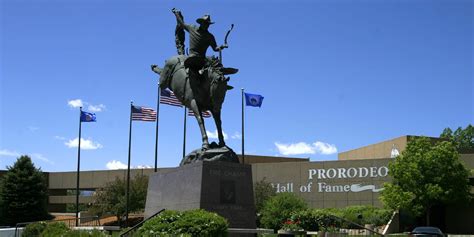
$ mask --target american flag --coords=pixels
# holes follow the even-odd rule
[[[210,111],[205,111],[201,113],[202,117],[207,118],[213,117],[212,116],[212,115]],[[188,111],[188,116],[194,116],[194,112],[191,110]]]
[[[139,106],[134,106],[133,104],[131,108],[132,112],[132,120],[137,121],[149,121],[151,122],[156,121],[157,117],[157,115],[156,111],[150,108]]]
[[[180,102],[172,91],[168,89],[162,89],[161,91],[160,102],[161,104],[165,104],[174,106],[181,107],[183,106],[181,102]]]

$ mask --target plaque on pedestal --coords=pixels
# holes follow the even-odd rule
[[[162,209],[175,210],[206,209],[205,210],[217,213],[227,219],[231,228],[256,228],[255,217],[255,210],[251,166],[246,164],[242,164],[226,162],[211,162],[203,161],[190,164],[170,170],[155,173],[150,175],[148,189],[145,212],[145,218]]]

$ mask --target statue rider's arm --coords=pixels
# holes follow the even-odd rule
[[[185,23],[183,19],[182,15],[180,11],[174,8],[173,7],[172,12],[175,14],[178,24],[182,26],[185,30],[189,32],[189,28],[190,26],[186,24]]]
[[[212,47],[213,51],[217,52],[223,50],[225,48],[227,48],[227,45],[225,45],[217,46],[217,44],[213,35],[211,39],[210,46]]]

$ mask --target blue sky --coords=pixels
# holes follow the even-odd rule
[[[223,64],[240,69],[239,73],[231,76],[230,84],[236,88],[228,92],[223,108],[223,127],[227,137],[227,144],[239,153],[241,149],[240,89],[266,97],[261,108],[246,107],[245,154],[308,157],[312,160],[334,160],[339,152],[404,135],[438,136],[445,127],[465,126],[474,121],[473,102],[473,2],[469,0],[415,1],[345,1],[341,0],[303,1],[208,1],[32,0],[1,0],[0,5],[1,23],[0,146],[0,168],[11,165],[19,154],[29,154],[37,166],[46,171],[71,171],[76,169],[78,125],[79,108],[73,108],[81,101],[86,111],[96,111],[98,123],[83,123],[82,136],[85,140],[81,154],[81,170],[92,170],[123,167],[127,162],[130,101],[137,105],[155,107],[157,75],[150,71],[150,64],[163,65],[166,59],[175,54],[174,39],[175,18],[171,11],[173,7],[180,9],[189,24],[204,14],[209,14],[215,23],[210,29],[220,46],[231,23],[236,25],[229,38],[229,48],[224,51]],[[162,105],[160,109],[159,167],[172,167],[179,164],[182,151],[183,125],[183,109]],[[155,123],[133,122],[132,166],[152,166],[154,161]],[[187,151],[200,147],[200,138],[196,122],[190,116],[188,121]],[[207,131],[216,131],[212,119],[207,119]]]

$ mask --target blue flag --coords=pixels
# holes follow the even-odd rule
[[[96,117],[95,113],[93,113],[81,111],[80,120],[80,122],[96,122]]]
[[[264,97],[261,95],[245,93],[245,97],[246,105],[249,106],[257,107],[261,107]]]

